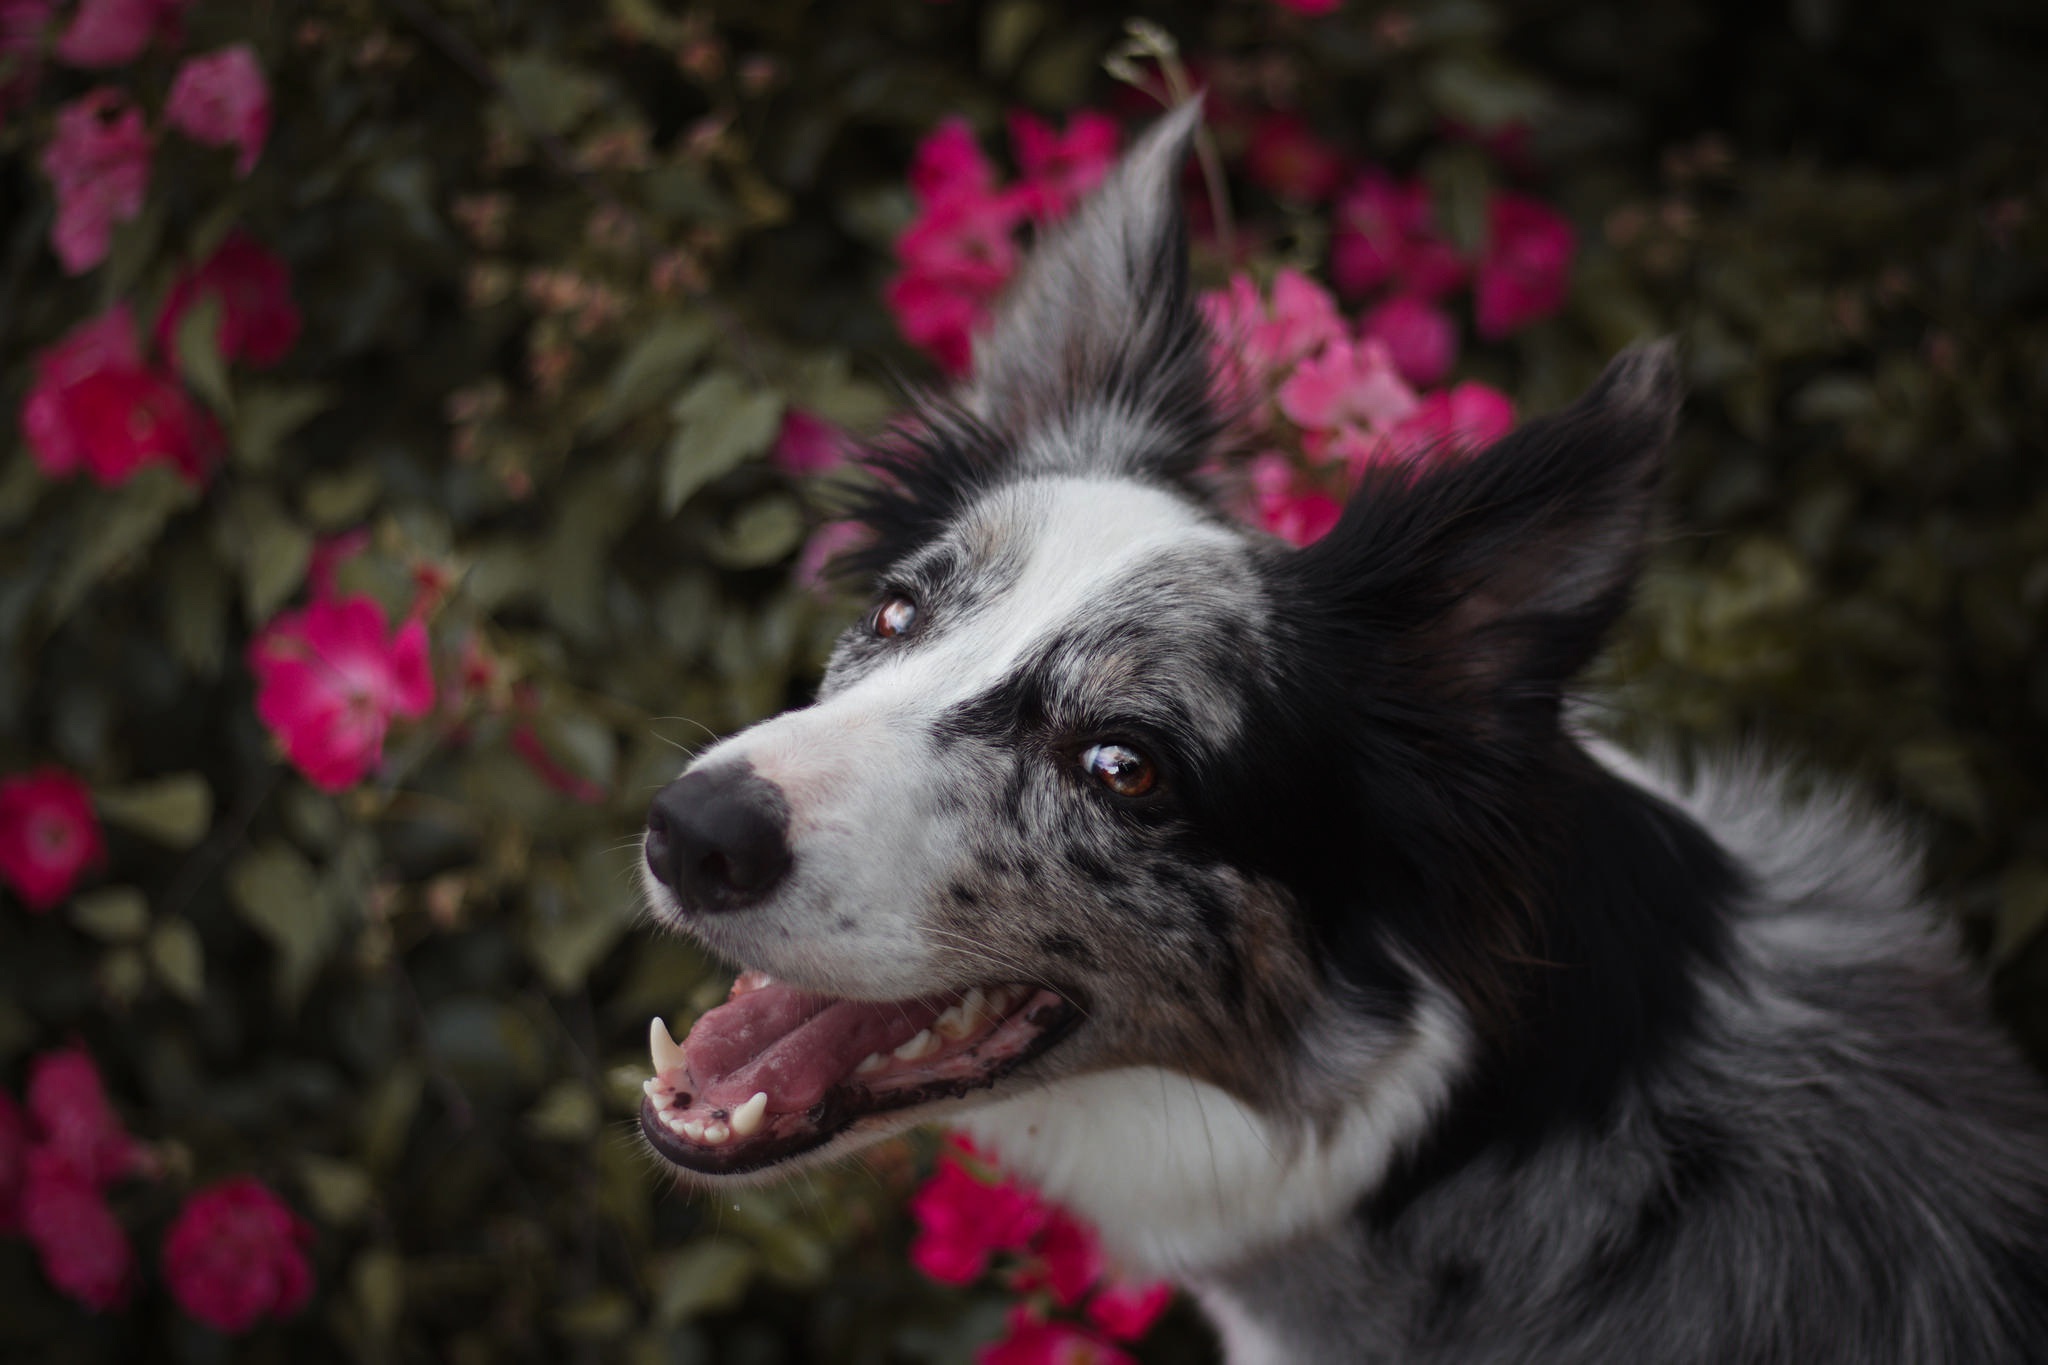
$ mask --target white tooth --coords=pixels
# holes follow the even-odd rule
[[[961,1004],[956,1004],[941,1014],[934,1023],[934,1029],[943,1037],[950,1040],[959,1040],[973,1032],[979,1021],[966,1012]]]
[[[705,1130],[705,1123],[699,1119],[682,1122],[681,1127],[682,1134],[694,1141],[699,1141],[704,1138]]]
[[[937,1050],[940,1045],[930,1029],[924,1029],[911,1039],[894,1049],[893,1055],[898,1059],[908,1061],[920,1059]]]
[[[656,1096],[659,1089],[657,1078],[650,1078],[643,1082],[643,1093],[651,1098]]]
[[[704,1126],[702,1133],[702,1140],[705,1144],[714,1146],[724,1144],[732,1135],[732,1130],[725,1122],[713,1121]]]
[[[746,1137],[758,1130],[763,1119],[768,1098],[767,1092],[757,1092],[746,1102],[733,1110],[730,1121],[731,1131],[737,1136]]]
[[[879,1052],[870,1054],[861,1061],[855,1069],[855,1074],[866,1075],[885,1069],[889,1059]]]
[[[682,1049],[671,1036],[662,1020],[658,1016],[650,1022],[650,1048],[654,1070],[657,1076],[685,1065],[685,1057]]]
[[[959,1007],[969,1020],[979,1022],[984,1016],[988,1006],[985,994],[981,986],[969,987],[959,1003]]]

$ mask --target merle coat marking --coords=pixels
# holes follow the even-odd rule
[[[877,461],[886,478],[861,510],[876,539],[861,565],[884,592],[916,603],[916,629],[881,639],[870,616],[844,637],[817,703],[731,737],[696,765],[772,784],[786,826],[788,869],[763,901],[737,913],[695,914],[651,876],[656,910],[732,958],[837,996],[890,1001],[1002,978],[1053,987],[1084,1012],[1069,1035],[985,1092],[859,1123],[802,1160],[827,1159],[922,1118],[962,1123],[1099,1226],[1129,1269],[1178,1277],[1210,1311],[1233,1362],[1986,1362],[2048,1359],[2048,1103],[1987,1017],[1980,987],[1921,898],[1897,833],[1834,797],[1795,804],[1763,773],[1734,771],[1685,790],[1574,735],[1562,699],[1623,606],[1640,563],[1679,391],[1669,348],[1631,350],[1570,410],[1530,422],[1484,456],[1368,478],[1330,536],[1297,552],[1230,524],[1203,499],[1193,472],[1220,429],[1172,191],[1193,115],[1165,119],[1076,218],[1038,249],[977,356],[977,378]],[[1110,736],[1156,762],[1158,789],[1129,801],[1093,782],[1075,754]]]

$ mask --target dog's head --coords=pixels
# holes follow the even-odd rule
[[[1332,533],[1297,551],[1234,523],[1203,498],[1195,472],[1220,429],[1174,187],[1195,117],[1191,107],[1155,126],[1094,198],[1037,249],[976,352],[975,377],[886,454],[866,512],[873,600],[838,643],[817,701],[720,742],[655,799],[644,847],[657,916],[750,970],[678,1048],[659,1027],[642,1128],[664,1158],[706,1180],[749,1176],[848,1150],[889,1131],[1025,1094],[1105,1094],[1101,1078],[1158,1069],[1328,1147],[1364,1085],[1431,1100],[1403,1063],[1423,1053],[1432,1077],[1454,1071],[1465,1033],[1510,995],[1502,965],[1528,950],[1525,850],[1543,772],[1563,745],[1559,699],[1622,605],[1639,559],[1677,386],[1668,349],[1629,352],[1568,412],[1529,423],[1488,452],[1369,476]]]

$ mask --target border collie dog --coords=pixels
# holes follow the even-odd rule
[[[884,451],[865,508],[874,604],[839,642],[816,701],[717,743],[654,800],[643,847],[655,914],[747,970],[679,1045],[656,1019],[642,1131],[695,1184],[767,1180],[933,1119],[965,1127],[1051,1195],[1093,1219],[1127,1271],[1174,1276],[1200,1299],[1236,1362],[1961,1363],[2048,1361],[2048,1105],[1916,884],[1901,835],[1834,798],[1799,801],[1754,770],[1679,785],[1573,731],[1565,694],[1624,605],[1641,562],[1680,393],[1669,346],[1627,351],[1577,403],[1472,456],[1368,475],[1333,532],[1298,550],[1236,524],[1205,498],[1194,472],[1221,430],[1174,189],[1196,113],[1163,118],[1077,215],[1039,245],[977,349],[974,377]]]

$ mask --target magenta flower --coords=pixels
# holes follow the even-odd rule
[[[913,194],[920,204],[926,206],[963,195],[984,195],[995,189],[995,172],[965,119],[955,116],[944,120],[915,148],[908,178]]]
[[[69,274],[81,274],[106,257],[114,225],[138,215],[147,194],[151,145],[142,114],[119,90],[102,86],[66,104],[57,113],[54,132],[40,165],[52,183],[59,207],[51,232],[51,245]]]
[[[132,1280],[133,1254],[126,1234],[114,1216],[99,1188],[48,1146],[39,1146],[28,1152],[26,1176],[19,1207],[22,1230],[37,1251],[45,1276],[63,1293],[96,1312],[106,1312],[125,1303]]]
[[[848,520],[825,522],[812,533],[799,553],[793,576],[796,583],[820,595],[826,595],[829,587],[827,576],[835,559],[867,542],[870,534],[861,523]]]
[[[1143,1338],[1171,1303],[1174,1295],[1173,1285],[1163,1282],[1136,1284],[1111,1279],[1087,1304],[1087,1316],[1112,1339],[1131,1341]]]
[[[946,1153],[931,1177],[910,1200],[910,1211],[919,1228],[910,1250],[911,1262],[927,1276],[945,1285],[964,1286],[982,1277],[996,1252],[1020,1250],[1045,1224],[1050,1212],[1035,1192],[1011,1180],[986,1181],[969,1171],[953,1153]]]
[[[26,1095],[27,1108],[36,1125],[39,1151],[48,1153],[51,1161],[69,1169],[96,1190],[128,1175],[146,1173],[150,1163],[147,1152],[129,1135],[107,1098],[96,1064],[83,1048],[74,1046],[43,1053],[32,1063]]]
[[[1259,403],[1301,360],[1346,335],[1346,327],[1329,292],[1296,270],[1283,269],[1276,274],[1269,302],[1248,275],[1236,274],[1225,288],[1205,294],[1199,302],[1212,334],[1212,363],[1220,396],[1230,403]]]
[[[221,311],[217,342],[223,359],[243,361],[262,369],[282,360],[297,341],[303,320],[292,298],[290,272],[284,261],[244,232],[230,233],[204,264],[178,277],[166,299],[155,329],[156,345],[167,354],[174,348],[177,328],[186,310],[208,296],[220,299]]]
[[[1119,150],[1120,131],[1112,118],[1089,109],[1073,113],[1063,134],[1055,131],[1048,123],[1024,111],[1011,112],[1008,121],[1013,147],[1021,173],[1028,212],[1042,221],[1058,218],[1071,210],[1105,178],[1114,165]]]
[[[190,0],[81,0],[76,15],[56,45],[56,55],[67,64],[85,68],[106,68],[124,65],[138,57],[158,35],[174,32],[178,18]]]
[[[164,1278],[173,1296],[188,1315],[226,1335],[248,1332],[261,1318],[286,1319],[303,1310],[313,1291],[313,1274],[303,1248],[312,1241],[313,1229],[262,1183],[248,1176],[229,1178],[190,1196],[164,1238],[161,1255]]]
[[[1371,339],[1353,344],[1341,340],[1328,343],[1319,354],[1300,362],[1278,391],[1278,405],[1290,421],[1310,432],[1333,432],[1350,427],[1376,433],[1390,429],[1414,412],[1418,399],[1396,370],[1387,347]]]
[[[258,160],[268,134],[272,112],[269,88],[252,49],[247,44],[238,44],[207,55],[188,59],[176,74],[165,107],[166,122],[203,144],[237,146],[236,172],[246,177]]]
[[[166,462],[193,482],[204,477],[218,443],[218,430],[178,384],[143,360],[131,311],[121,303],[98,318],[82,324],[36,357],[36,378],[19,417],[23,436],[37,465],[50,477],[64,477],[81,470],[106,486],[119,485],[145,466]]]
[[[1404,421],[1388,434],[1384,455],[1405,460],[1432,453],[1467,454],[1487,448],[1513,430],[1514,412],[1512,401],[1499,391],[1479,382],[1467,382],[1425,396]]]
[[[802,409],[792,408],[786,412],[769,459],[777,469],[793,477],[809,477],[828,472],[844,463],[848,448],[848,437],[842,429]]]
[[[86,785],[61,768],[50,767],[0,780],[0,876],[32,912],[45,912],[65,899],[85,872],[104,857],[104,842]]]
[[[1360,337],[1384,345],[1402,379],[1419,389],[1435,386],[1449,373],[1458,351],[1457,326],[1451,315],[1418,295],[1397,295],[1368,312],[1360,323]]]
[[[1323,17],[1335,12],[1341,7],[1343,0],[1273,0],[1280,7],[1308,17]]]
[[[1457,249],[1438,233],[1428,187],[1418,179],[1398,184],[1381,171],[1369,170],[1340,198],[1336,206],[1337,226],[1332,245],[1331,272],[1340,292],[1353,297],[1390,284],[1398,284],[1404,292],[1433,299],[1458,287],[1468,274],[1467,264]]]
[[[1489,240],[1477,270],[1475,293],[1477,331],[1483,337],[1494,341],[1557,312],[1566,300],[1576,240],[1572,227],[1560,214],[1538,200],[1511,193],[1500,193],[1489,202]]]
[[[1264,115],[1254,126],[1244,154],[1247,176],[1275,196],[1298,203],[1320,203],[1336,190],[1345,170],[1342,158],[1333,147],[1315,135],[1305,119],[1293,114],[1276,112]]]
[[[425,624],[413,619],[391,635],[380,606],[365,594],[336,600],[317,600],[302,611],[280,614],[250,646],[247,661],[258,682],[257,713],[282,746],[288,759],[315,785],[332,793],[354,784],[381,761],[384,738],[393,717],[417,719],[432,709],[435,688],[428,662]]]

